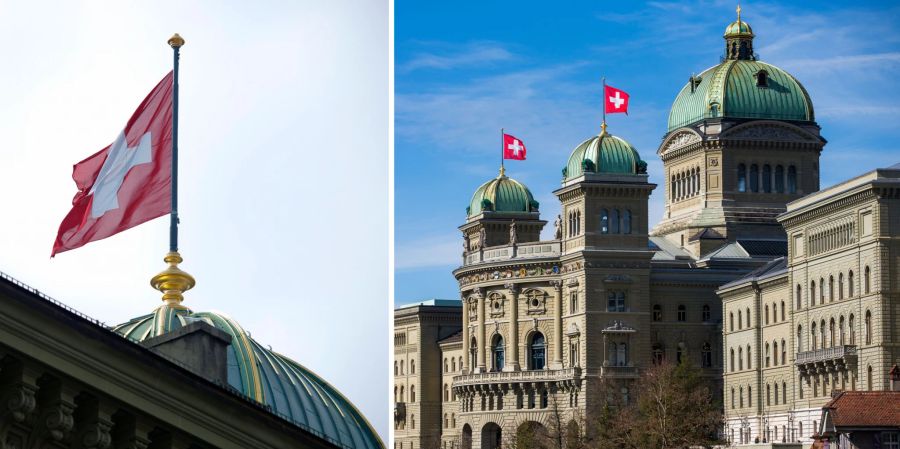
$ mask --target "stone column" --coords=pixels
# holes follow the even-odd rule
[[[466,373],[472,373],[470,357],[470,350],[469,321],[469,306],[467,298],[463,297],[462,299],[463,303],[463,321],[462,325],[463,355],[463,367],[460,368]]]
[[[477,320],[478,330],[477,343],[478,347],[476,348],[477,356],[477,372],[486,372],[486,367],[485,352],[487,347],[485,339],[486,339],[485,330],[485,296],[483,288],[476,288],[477,302],[478,300],[477,311]]]
[[[563,341],[562,334],[562,282],[558,280],[550,281],[551,286],[555,287],[554,314],[553,360],[549,365],[550,369],[563,369],[562,356],[562,345]]]
[[[511,299],[511,308],[509,324],[510,329],[508,342],[509,354],[504,371],[520,371],[519,358],[518,319],[518,300],[519,286],[513,283],[509,283],[504,286],[510,291]]]

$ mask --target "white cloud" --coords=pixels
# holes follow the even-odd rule
[[[408,73],[416,70],[425,69],[446,70],[477,65],[482,65],[513,60],[515,56],[501,45],[491,42],[475,42],[467,45],[460,50],[438,54],[434,51],[417,53],[408,61],[398,65],[397,72]]]
[[[395,269],[400,270],[443,266],[452,267],[459,266],[462,261],[461,257],[463,241],[460,233],[421,237],[411,240],[401,242],[397,244],[395,252]]]

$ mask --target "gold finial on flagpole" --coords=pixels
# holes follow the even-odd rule
[[[601,131],[600,135],[602,136],[607,134],[607,124],[604,119],[604,121],[601,124]]]
[[[154,276],[150,282],[151,286],[163,293],[162,299],[168,306],[176,308],[186,308],[180,303],[184,300],[183,293],[195,286],[196,281],[191,275],[181,270],[178,266],[183,260],[178,252],[170,252],[165,256],[164,261],[169,264],[168,268]]]
[[[502,164],[499,171],[499,178],[501,178],[505,177],[505,168]]]
[[[173,48],[179,48],[184,45],[185,41],[178,33],[176,33],[166,42]]]
[[[739,2],[736,9],[737,15],[737,21],[740,26],[741,20],[741,8]]]

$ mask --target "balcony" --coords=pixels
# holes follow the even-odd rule
[[[853,345],[843,345],[826,348],[801,352],[796,355],[795,365],[797,366],[801,374],[810,374],[840,371],[856,365],[857,357],[857,346]]]
[[[555,383],[561,386],[571,384],[576,385],[580,385],[581,377],[581,369],[577,367],[557,370],[535,370],[502,372],[491,372],[463,375],[454,377],[453,384],[454,388],[460,388],[464,389],[470,387],[489,385],[537,383]]]
[[[632,379],[638,378],[638,368],[634,366],[622,366],[606,365],[601,367],[601,376],[607,378]]]
[[[474,265],[483,263],[498,262],[513,260],[534,259],[540,258],[557,257],[560,255],[560,241],[543,241],[490,247],[480,250],[467,252],[464,257],[464,266]]]

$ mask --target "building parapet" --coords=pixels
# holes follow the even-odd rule
[[[581,368],[577,367],[554,370],[534,370],[501,372],[491,372],[461,375],[453,377],[453,388],[465,388],[474,386],[502,384],[535,383],[571,383],[575,385],[580,384],[581,378]]]
[[[797,366],[801,374],[811,374],[817,372],[826,372],[844,369],[848,366],[855,366],[857,358],[857,345],[841,345],[831,347],[801,352],[796,355],[795,365]]]
[[[557,240],[552,241],[544,241],[497,246],[469,252],[464,256],[463,266],[478,265],[476,264],[513,260],[522,260],[542,258],[559,257],[561,253],[561,242]]]

